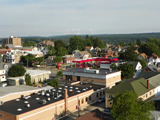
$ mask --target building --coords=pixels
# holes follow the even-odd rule
[[[51,72],[50,71],[40,70],[27,70],[26,74],[29,74],[31,77],[31,82],[36,84],[37,83],[42,82],[48,79],[49,79],[49,75]],[[25,83],[25,76],[22,76],[18,77],[8,77],[7,80],[8,85],[13,86],[24,85]]]
[[[106,108],[111,107],[113,103],[111,100],[111,98],[115,96],[115,94],[120,93],[122,93],[127,90],[128,91],[133,91],[137,94],[138,98],[141,98],[142,100],[146,100],[155,95],[155,88],[150,82],[150,80],[147,80],[143,78],[140,78],[136,79],[126,80],[121,82],[112,88],[106,91]]]
[[[62,57],[63,61],[63,63],[73,63],[71,62],[75,60],[75,59],[74,55],[66,55]]]
[[[39,43],[38,43],[37,47],[42,47],[53,46],[54,48],[54,42],[53,42],[50,40],[45,40],[43,41]]]
[[[112,88],[110,87],[115,86],[116,83],[121,81],[121,71],[112,71],[103,69],[95,70],[97,69],[81,68],[75,68],[73,69],[67,69],[67,70],[63,72],[63,79],[66,80],[75,81],[79,81],[83,83],[88,83],[93,84],[106,86],[104,87],[108,88]]]
[[[83,59],[87,59],[91,58],[91,54],[87,51],[84,51],[74,50],[72,53],[74,56],[76,60]]]
[[[105,95],[105,90],[106,89],[101,86],[95,85],[91,86],[87,84],[78,84],[74,85],[67,85],[57,88],[55,88],[47,90],[39,90],[37,93],[37,89],[35,90],[30,90],[30,88],[26,91],[21,91],[22,87],[20,87],[20,90],[14,89],[15,88],[9,89],[11,93],[7,94],[8,98],[4,99],[3,97],[5,97],[6,93],[1,97],[0,112],[0,119],[7,120],[5,119],[16,120],[55,120],[59,118],[59,116],[62,116],[68,113],[77,111],[78,109],[82,110],[86,108],[89,104],[95,103],[101,97]],[[17,90],[17,92],[12,94],[12,89],[15,91]]]
[[[9,45],[13,45],[15,47],[22,47],[21,40],[21,38],[10,36],[10,37],[3,40],[3,45],[6,45],[4,46]]]

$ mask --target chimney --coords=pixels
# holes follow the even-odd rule
[[[150,86],[149,85],[149,80],[147,80],[147,88],[148,90]]]
[[[65,115],[67,113],[68,101],[68,96],[67,89],[65,89],[64,92],[64,102],[65,102],[64,106],[65,104],[64,108],[65,110],[64,111]]]

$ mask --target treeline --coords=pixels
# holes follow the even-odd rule
[[[136,42],[137,39],[142,40],[140,41],[144,42],[149,38],[160,38],[160,33],[141,33],[137,34],[109,34],[93,35],[88,35],[91,36],[93,38],[98,38],[105,42],[105,43],[114,44],[119,44],[121,42],[128,43],[132,42]],[[73,35],[61,35],[63,36],[58,36],[42,37],[22,37],[22,41],[28,40],[33,41],[35,41],[37,43],[42,41],[43,40],[49,39],[53,41],[60,40],[65,41],[63,42],[68,43],[71,37],[75,36]],[[78,35],[81,36],[84,40],[86,36],[86,35]]]

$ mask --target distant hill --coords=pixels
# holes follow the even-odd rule
[[[138,39],[140,39],[142,41],[146,41],[147,38],[160,38],[160,33],[138,33],[134,34],[105,34],[91,35],[88,36],[92,36],[94,38],[98,38],[102,40],[106,43],[119,44],[117,43],[123,42],[127,43],[129,42],[133,42],[137,40]],[[47,37],[35,36],[22,37],[22,41],[27,40],[29,40],[37,42],[37,43],[43,40],[49,39],[53,41],[59,40],[63,40],[65,43],[69,42],[69,39],[73,36],[75,35],[60,35],[58,36],[51,36]],[[82,38],[85,38],[86,35],[79,35],[77,36],[82,36]],[[1,38],[0,40],[2,40]]]

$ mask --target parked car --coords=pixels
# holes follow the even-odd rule
[[[104,113],[108,115],[111,115],[110,110],[110,109],[105,108],[103,112]]]

